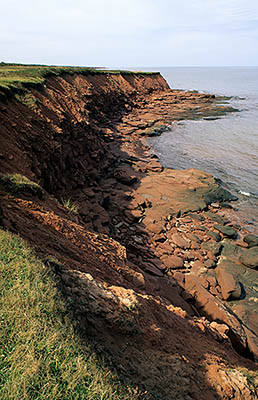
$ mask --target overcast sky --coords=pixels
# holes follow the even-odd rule
[[[12,62],[94,66],[119,67],[192,66],[258,66],[258,0],[60,0],[8,0],[1,2],[0,46],[0,61]]]

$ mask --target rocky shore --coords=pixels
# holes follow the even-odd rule
[[[255,399],[257,395],[256,369],[255,362],[258,358],[257,291],[258,237],[248,233],[245,228],[235,223],[234,196],[222,188],[209,173],[192,169],[184,171],[165,170],[146,143],[146,137],[161,134],[177,120],[221,115],[232,110],[218,104],[220,100],[211,95],[169,89],[162,77],[156,74],[152,76],[66,77],[50,78],[44,90],[33,89],[32,94],[36,100],[34,111],[12,98],[1,103],[0,187],[1,191],[0,217],[2,226],[24,237],[60,277],[68,302],[74,310],[75,322],[83,333],[93,337],[96,347],[103,353],[108,351],[117,369],[146,391],[142,398],[179,399]],[[28,184],[20,193],[11,190],[6,173],[23,175],[41,187],[40,194],[32,192]],[[72,211],[65,200],[76,206]]]

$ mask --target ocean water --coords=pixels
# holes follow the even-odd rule
[[[222,185],[238,196],[239,200],[236,204],[241,221],[248,225],[250,231],[258,231],[258,67],[173,67],[169,68],[163,68],[147,69],[160,71],[172,89],[196,90],[221,95],[233,96],[229,104],[241,111],[228,114],[220,119],[214,120],[185,121],[173,124],[170,131],[163,133],[160,137],[150,139],[151,145],[165,167],[177,169],[197,168],[211,173],[222,181]]]

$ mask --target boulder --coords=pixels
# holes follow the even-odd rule
[[[255,269],[258,268],[258,246],[254,246],[256,247],[253,247],[244,251],[242,255],[241,255],[239,259],[241,263],[247,266],[247,267]]]
[[[216,277],[221,289],[222,296],[223,300],[236,300],[240,298],[241,296],[241,287],[239,282],[231,273],[227,272],[225,268],[219,266],[216,270]]]

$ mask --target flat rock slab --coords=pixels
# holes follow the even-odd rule
[[[236,238],[237,236],[237,231],[233,228],[229,226],[226,226],[217,224],[213,226],[215,227],[214,228],[224,235],[230,238]]]
[[[244,251],[242,255],[241,255],[239,259],[241,263],[242,263],[248,267],[253,269],[257,269],[258,267],[258,246],[254,247],[253,247]]]
[[[229,192],[223,190],[216,182],[213,176],[205,172],[196,169],[182,170],[174,170],[166,169],[160,173],[147,175],[142,179],[139,187],[135,189],[137,194],[149,199],[152,204],[151,208],[146,209],[146,217],[154,219],[158,221],[170,215],[176,215],[180,212],[182,214],[190,212],[203,210],[212,200],[216,201],[223,198],[230,198]]]

